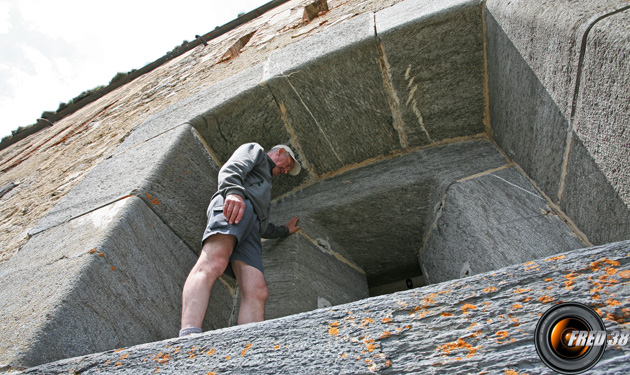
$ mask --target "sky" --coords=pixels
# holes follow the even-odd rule
[[[192,41],[197,34],[202,35],[236,18],[238,14],[248,12],[271,0],[185,0],[171,1],[135,0],[0,0],[0,138],[10,134],[12,130],[35,123],[44,111],[56,111],[61,102],[67,102],[84,91],[106,84],[118,73],[140,68],[164,55],[185,40]]]

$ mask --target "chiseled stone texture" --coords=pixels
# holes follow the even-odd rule
[[[421,275],[417,254],[431,225],[440,202],[449,185],[462,178],[504,166],[507,162],[501,153],[487,140],[471,140],[471,141],[423,149],[403,156],[390,158],[355,169],[302,189],[275,203],[272,209],[272,219],[281,222],[292,216],[300,217],[301,231],[316,240],[328,245],[333,250],[355,263],[367,273],[370,287],[381,285]]]
[[[589,237],[593,243],[600,244],[630,238],[630,153],[630,51],[630,5],[625,11],[610,15],[598,21],[589,32],[586,44],[574,124],[573,142],[567,168],[567,179],[561,203],[566,212]]]
[[[483,123],[484,105],[484,67],[483,54],[482,9],[480,0],[451,0],[447,1],[413,0],[400,3],[376,13],[375,17],[377,34],[382,44],[394,87],[397,93],[401,115],[404,122],[408,146],[428,144],[444,139],[481,133],[486,130]]]
[[[385,94],[374,30],[374,16],[370,13],[354,17],[327,30],[274,52],[269,58],[267,69],[268,84],[301,145],[305,157],[318,175],[334,171],[345,165],[360,162],[368,158],[388,154],[401,147],[399,136],[393,124],[392,113]]]
[[[488,66],[489,107],[492,131],[499,146],[533,178],[548,196],[557,202],[567,137],[579,71],[582,38],[594,20],[601,16],[627,5],[625,0],[601,0],[578,3],[566,0],[550,2],[517,0],[508,2],[500,0],[490,0],[485,3]]]
[[[630,239],[630,210],[628,206],[613,187],[582,142],[576,137],[573,142],[568,161],[565,194],[561,203],[561,207],[577,224],[582,231],[586,233],[591,242],[597,244],[607,243],[619,239]],[[628,166],[623,167],[626,171]]]
[[[422,252],[421,260],[423,275],[427,283],[436,283],[494,270],[546,256],[579,248],[585,245],[568,226],[551,210],[546,201],[516,169],[512,167],[450,185],[445,195],[443,205]]]
[[[255,324],[233,327],[187,338],[174,339],[52,363],[26,370],[25,374],[66,374],[70,373],[95,374],[135,374],[158,371],[162,374],[201,373],[234,374],[304,374],[327,373],[362,374],[376,373],[389,374],[421,373],[426,374],[463,374],[484,371],[490,374],[522,373],[531,374],[554,374],[538,357],[534,344],[534,332],[541,315],[555,304],[564,301],[579,302],[589,305],[602,316],[607,330],[624,330],[628,320],[630,264],[630,241],[578,250],[483,274],[342,305]],[[630,346],[607,347],[602,360],[588,373],[593,374],[625,373],[630,356]]]
[[[181,310],[181,293],[186,276],[196,260],[195,256],[147,206],[145,202],[135,197],[129,197],[36,235],[9,262],[3,263],[0,269],[0,351],[1,365],[20,366],[31,366],[64,358],[169,338],[177,335]],[[215,298],[224,297],[205,321],[208,328],[226,327],[232,310],[235,286],[217,282]]]
[[[265,241],[263,248],[263,258],[265,270],[265,276],[269,289],[269,294],[265,314],[266,319],[275,318],[317,309],[322,302],[331,305],[337,305],[365,298],[369,296],[366,275],[357,267],[338,259],[332,251],[321,246],[314,244],[302,235],[295,234],[284,239]]]
[[[194,251],[198,253],[201,248],[200,242],[206,223],[205,210],[212,196],[216,190],[218,167],[190,125],[182,125],[105,160],[91,171],[88,176],[60,201],[29,233],[36,234],[130,195],[138,196]]]

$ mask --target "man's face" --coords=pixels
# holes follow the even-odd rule
[[[276,175],[287,174],[293,167],[295,162],[289,154],[283,149],[278,149],[277,152],[272,153],[270,156],[276,165],[272,171],[272,175]]]

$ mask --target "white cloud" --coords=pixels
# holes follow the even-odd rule
[[[0,94],[0,137],[9,133],[14,129],[34,123],[43,111],[56,110],[60,102],[66,102],[82,92],[107,83],[117,73],[139,68],[159,58],[185,40],[192,41],[196,34],[204,34],[236,18],[238,13],[250,11],[268,2],[268,0],[213,1],[181,0],[174,2],[157,2],[153,0],[115,0],[103,1],[67,0],[0,0],[0,39],[11,45],[10,52],[0,54],[0,87],[9,87]]]
[[[11,28],[10,17],[11,4],[4,2],[0,2],[0,34],[7,34]]]

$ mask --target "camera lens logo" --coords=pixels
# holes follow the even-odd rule
[[[567,302],[553,307],[544,313],[537,325],[535,333],[535,341],[536,349],[540,358],[549,368],[563,374],[578,374],[589,370],[599,362],[606,348],[607,336],[603,322],[597,313],[585,305],[573,302]]]

